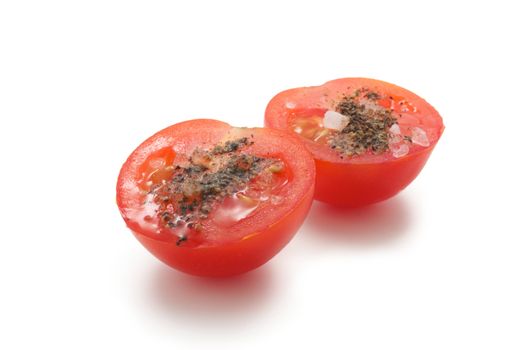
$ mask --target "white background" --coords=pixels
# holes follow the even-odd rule
[[[79,349],[110,348],[189,349],[351,348],[358,349],[525,349],[525,252],[523,142],[525,126],[524,11],[514,2],[339,1],[299,2],[161,1],[12,1],[0,1],[0,152],[1,156],[0,349]],[[211,281],[186,277],[156,261],[127,231],[115,204],[115,185],[120,166],[131,151],[147,136],[175,122],[198,117],[216,118],[241,126],[260,126],[268,99],[285,88],[320,84],[331,79],[355,76],[372,77],[396,83],[424,97],[441,112],[446,130],[421,176],[399,196],[378,206],[347,215],[336,231],[320,226],[318,218],[332,215],[317,204],[296,237],[276,258],[255,272],[231,280]]]

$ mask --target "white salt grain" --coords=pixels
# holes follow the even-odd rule
[[[404,156],[408,154],[409,150],[409,146],[405,143],[401,143],[403,144],[396,145],[395,147],[392,147],[392,151],[393,155],[395,158],[399,158]]]
[[[326,128],[341,131],[349,124],[349,118],[346,116],[334,111],[330,111],[325,112],[324,118],[323,121],[323,126]]]
[[[403,136],[400,134],[389,134],[389,136],[388,141],[389,145],[394,145],[400,143],[402,140],[403,142]]]
[[[426,147],[430,145],[426,132],[422,129],[418,127],[414,127],[413,129],[412,127],[412,134],[411,139],[414,144],[420,145]]]
[[[393,145],[398,143],[402,141],[403,139],[400,128],[398,124],[393,124],[389,129],[389,145]]]
[[[400,129],[399,124],[396,123],[391,126],[389,130],[391,134],[396,134],[394,135],[401,134],[401,130]]]

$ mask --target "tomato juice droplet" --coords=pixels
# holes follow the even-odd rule
[[[223,202],[218,207],[213,216],[213,221],[220,226],[230,226],[246,218],[257,209],[262,199],[249,197],[242,193],[237,193],[232,196],[225,198]]]
[[[303,137],[310,140],[321,142],[320,134],[325,130],[329,131],[323,127],[323,117],[318,115],[314,115],[310,116],[300,116],[291,120],[291,128],[294,132]]]
[[[136,208],[128,209],[123,212],[124,217],[131,221],[136,223],[143,229],[153,232],[159,233],[159,227],[155,218],[157,217],[158,205],[153,202],[153,194],[146,194],[143,199],[142,204]]]

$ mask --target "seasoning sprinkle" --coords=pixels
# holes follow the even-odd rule
[[[397,123],[397,119],[393,116],[391,110],[383,108],[375,102],[382,97],[379,93],[365,89],[356,89],[354,93],[343,97],[336,107],[337,112],[348,117],[350,121],[344,129],[337,133],[333,133],[328,140],[328,145],[333,149],[346,156],[360,155],[368,151],[378,154],[385,152],[389,149],[389,128],[393,125]]]
[[[244,188],[248,182],[256,177],[265,169],[270,173],[277,173],[282,171],[284,165],[281,161],[239,152],[244,148],[254,143],[249,138],[244,137],[238,139],[227,141],[208,150],[198,148],[194,150],[188,158],[187,164],[169,165],[172,175],[168,180],[151,186],[149,192],[152,196],[152,200],[158,207],[157,211],[160,224],[168,228],[175,229],[184,226],[188,229],[198,232],[202,230],[203,226],[201,222],[209,216],[216,202],[222,201],[225,197],[233,195]],[[185,233],[178,236],[176,243],[179,246],[188,240],[188,235]]]

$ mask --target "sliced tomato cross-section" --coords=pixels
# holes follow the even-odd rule
[[[121,169],[117,186],[117,204],[126,223],[140,242],[159,259],[172,267],[191,274],[207,276],[224,276],[242,273],[258,267],[267,261],[286,245],[303,221],[311,205],[314,189],[315,165],[307,149],[297,140],[280,131],[258,128],[236,128],[220,121],[201,119],[179,123],[160,131],[143,142],[129,157]]]
[[[419,174],[444,130],[442,119],[436,110],[422,98],[407,90],[392,84],[377,80],[362,78],[346,78],[331,81],[319,86],[290,89],[279,93],[268,104],[265,115],[265,125],[298,136],[310,151],[315,159],[317,169],[315,199],[332,204],[355,207],[369,204],[389,198],[403,189]]]

